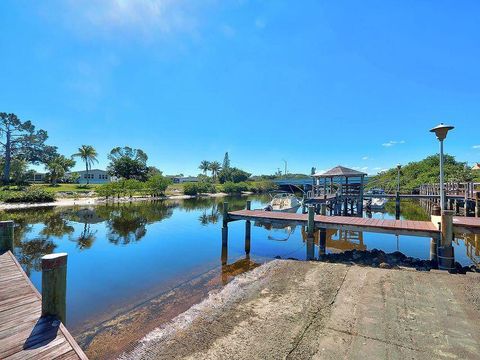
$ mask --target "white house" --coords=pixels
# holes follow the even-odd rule
[[[176,177],[172,177],[173,184],[174,183],[179,183],[194,182],[198,182],[198,178],[197,177],[187,176],[188,177],[174,176]]]
[[[111,181],[111,178],[107,171],[98,169],[91,169],[87,175],[87,171],[83,170],[84,171],[78,171],[74,172],[76,173],[80,176],[77,182],[77,183],[82,184],[86,184],[87,182],[91,184],[102,184],[107,183]],[[70,173],[66,175],[68,176],[72,173]]]

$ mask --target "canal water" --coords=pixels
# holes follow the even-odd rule
[[[205,198],[90,206],[29,209],[5,211],[1,213],[1,218],[15,220],[15,255],[36,287],[41,290],[40,257],[51,252],[68,252],[67,307],[67,325],[85,347],[94,346],[92,341],[99,332],[111,325],[112,319],[147,304],[151,309],[154,299],[168,295],[169,313],[164,315],[166,320],[199,301],[213,288],[221,287],[236,275],[277,257],[306,259],[305,235],[300,226],[278,227],[266,224],[252,223],[250,256],[246,257],[244,247],[245,222],[241,221],[229,223],[228,252],[222,266],[222,222],[223,202],[227,201],[231,210],[243,209],[247,199],[252,200],[252,209],[265,207],[269,200],[268,196]],[[359,232],[329,231],[327,235],[327,253],[356,249],[361,250],[381,249],[386,252],[400,251],[406,255],[428,260],[430,248],[429,239],[425,238]],[[463,265],[478,264],[480,258],[474,237],[469,238],[458,234],[454,245],[456,260]],[[428,220],[429,216],[416,202],[403,202],[402,217],[411,220]],[[394,206],[387,204],[386,212],[373,214],[373,218],[394,219]],[[153,316],[137,318],[137,322],[148,321],[147,331],[156,325]],[[94,357],[106,357],[100,351]],[[204,290],[195,292],[201,285]]]

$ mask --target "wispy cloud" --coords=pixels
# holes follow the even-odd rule
[[[263,29],[266,27],[266,23],[265,20],[261,18],[257,18],[255,21],[255,27],[259,29]]]
[[[66,24],[85,34],[110,35],[129,33],[150,37],[154,37],[177,32],[194,32],[198,24],[196,13],[203,4],[211,2],[198,2],[190,0],[180,1],[176,0],[71,0],[62,3],[58,10]]]
[[[392,140],[388,142],[382,144],[382,146],[386,147],[390,147],[398,144],[403,144],[406,142],[403,140],[398,141]]]
[[[368,156],[364,156],[363,155],[362,160],[367,160],[370,158]]]
[[[474,149],[480,149],[480,145],[475,145],[471,147]]]

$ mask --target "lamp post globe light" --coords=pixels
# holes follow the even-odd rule
[[[436,133],[435,134],[440,143],[440,201],[440,205],[441,211],[445,210],[445,206],[444,183],[444,163],[443,146],[443,142],[447,135],[448,131],[454,129],[454,126],[442,124],[444,123],[440,123],[440,124],[430,130],[430,132]]]

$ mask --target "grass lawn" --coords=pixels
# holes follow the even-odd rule
[[[62,192],[73,192],[81,194],[87,193],[93,191],[101,185],[98,184],[91,184],[87,185],[81,184],[58,184],[57,186],[53,186],[48,184],[35,184],[37,185],[33,185],[55,193]]]
[[[167,195],[179,195],[183,194],[184,190],[184,185],[183,183],[181,184],[170,184],[166,190],[165,193]]]

